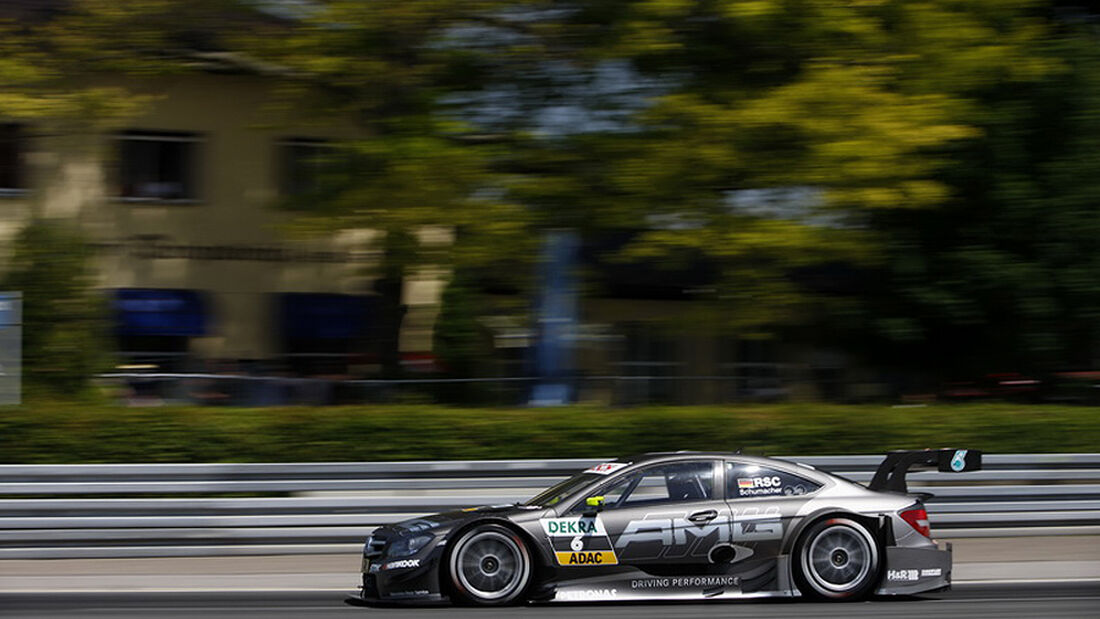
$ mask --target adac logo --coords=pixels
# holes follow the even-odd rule
[[[606,551],[559,552],[554,553],[559,565],[566,566],[605,565],[614,565],[618,564],[617,557],[614,551]]]
[[[966,457],[969,450],[956,450],[951,460],[950,465],[951,469],[956,472],[960,472],[966,468]]]

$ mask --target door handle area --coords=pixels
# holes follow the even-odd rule
[[[691,514],[688,518],[689,521],[697,523],[707,522],[717,517],[717,510],[706,510]]]

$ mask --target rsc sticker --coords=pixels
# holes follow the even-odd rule
[[[737,479],[737,485],[739,496],[755,496],[779,494],[783,492],[781,479],[777,476],[762,476],[764,477],[740,478]]]

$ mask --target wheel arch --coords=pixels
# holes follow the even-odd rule
[[[797,558],[796,551],[806,531],[816,524],[834,518],[842,518],[851,520],[864,526],[875,541],[880,559],[872,591],[880,587],[886,571],[886,547],[893,542],[892,524],[888,514],[862,514],[836,507],[826,507],[807,515],[793,528],[784,542],[782,554],[790,559],[786,561],[786,577],[794,590],[798,592],[797,580],[795,576]]]
[[[827,507],[803,516],[798,523],[793,526],[783,542],[782,554],[790,556],[806,529],[824,519],[837,517],[848,518],[866,526],[878,544],[882,551],[892,537],[892,527],[888,516],[876,514],[872,515],[862,514],[835,507]]]
[[[467,532],[479,526],[490,525],[498,525],[516,534],[523,543],[531,558],[532,577],[527,586],[527,592],[531,591],[533,586],[544,579],[548,569],[545,559],[543,550],[531,534],[515,523],[507,519],[492,517],[485,517],[472,520],[457,527],[448,533],[446,537],[446,550],[441,554],[438,568],[440,585],[444,594],[454,600],[454,584],[449,573],[450,565],[450,557],[454,550],[454,542],[458,540]]]

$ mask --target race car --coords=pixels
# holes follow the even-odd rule
[[[867,487],[804,464],[737,453],[652,453],[603,463],[570,477],[523,503],[472,508],[418,518],[379,528],[367,540],[363,551],[361,592],[348,603],[451,602],[479,605],[556,602],[783,597],[802,597],[818,600],[859,600],[873,594],[913,594],[950,588],[952,563],[950,544],[942,548],[933,540],[922,494],[908,494],[905,477],[912,466],[933,466],[942,471],[959,472],[981,469],[981,451],[944,449],[890,452]]]

